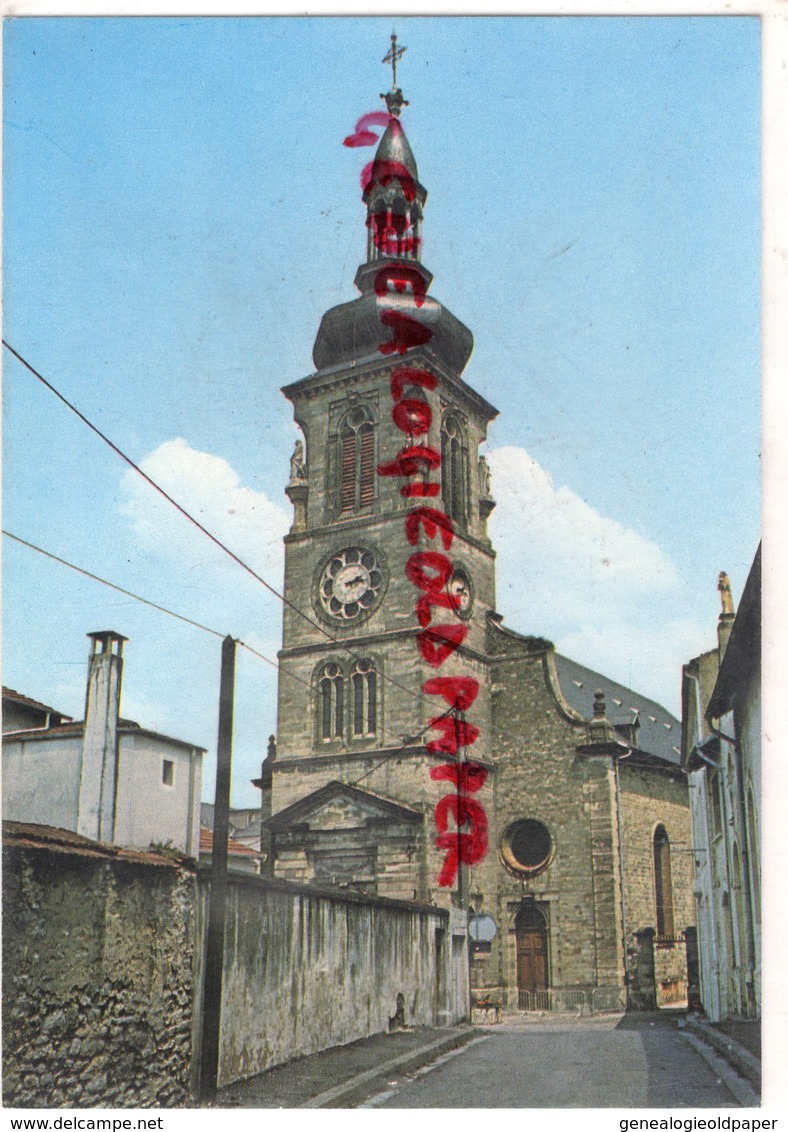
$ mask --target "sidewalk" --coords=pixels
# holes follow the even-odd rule
[[[760,1059],[751,1049],[760,1049],[760,1023],[749,1023],[749,1030],[745,1030],[747,1023],[740,1024],[739,1038],[745,1038],[750,1049],[746,1047],[744,1043],[733,1036],[734,1028],[733,1024],[716,1025],[692,1015],[686,1017],[686,1027],[702,1041],[713,1049],[742,1077],[747,1081],[760,1096],[762,1084]]]
[[[350,1108],[380,1084],[384,1085],[393,1075],[411,1072],[483,1034],[483,1030],[464,1025],[450,1028],[422,1028],[377,1035],[289,1062],[260,1075],[221,1089],[216,1100],[217,1107],[240,1108]]]

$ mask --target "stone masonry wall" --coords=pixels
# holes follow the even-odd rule
[[[519,909],[532,900],[546,919],[548,930],[548,986],[555,988],[623,987],[623,954],[620,919],[620,893],[614,817],[615,795],[610,758],[580,755],[575,748],[585,739],[585,728],[561,711],[551,691],[545,664],[546,642],[519,640],[502,644],[511,654],[495,660],[493,689],[494,805],[490,811],[490,850],[486,859],[472,872],[471,897],[478,893],[483,911],[491,913],[500,928],[489,955],[473,960],[476,985],[497,988],[508,1005],[517,1005],[517,976],[515,922]],[[546,867],[532,876],[515,875],[503,862],[499,851],[509,825],[522,818],[543,822],[550,834],[553,852]]]
[[[3,1102],[8,1107],[172,1107],[189,1104],[197,1076],[208,877],[197,877],[189,866],[156,854],[120,850],[50,827],[5,823],[3,886]],[[407,1025],[452,1025],[469,1017],[466,914],[420,905],[231,874],[228,885],[220,1078],[224,1085],[286,1061],[388,1029],[402,993]]]
[[[103,847],[75,838],[73,847],[5,844],[3,878],[3,1101],[11,1107],[160,1107],[188,1102],[191,1037],[195,880],[193,873],[163,858],[133,861],[121,853],[103,854]]]
[[[464,923],[457,923],[457,913],[351,894],[329,892],[284,882],[237,875],[230,878],[227,900],[220,1071],[220,1085],[251,1076],[289,1060],[387,1030],[402,993],[407,1025],[448,1025],[469,1017],[467,949]],[[205,924],[207,885],[200,884],[200,919]],[[455,936],[462,946],[453,948]]]
[[[653,847],[654,832],[659,824],[663,825],[669,837],[673,902],[674,936],[680,937],[686,927],[695,925],[693,882],[692,830],[687,780],[677,768],[675,775],[622,765],[620,769],[622,838],[622,857],[624,864],[624,894],[628,949],[634,948],[634,935],[638,930],[657,927]],[[671,994],[681,1000],[686,989],[686,951],[684,943],[662,943],[655,938],[655,977],[658,993],[658,1003],[667,1003]]]

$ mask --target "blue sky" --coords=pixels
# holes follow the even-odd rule
[[[488,442],[497,506],[490,528],[498,550],[498,604],[511,628],[552,638],[561,651],[677,710],[681,663],[714,643],[718,570],[727,569],[738,599],[760,535],[760,27],[756,18],[412,18],[397,19],[397,33],[408,48],[398,76],[411,104],[402,117],[428,191],[423,259],[435,276],[433,290],[475,333],[475,351],[464,377],[501,410]],[[391,21],[375,19],[25,19],[5,21],[5,337],[123,448],[278,587],[290,508],[283,491],[296,432],[279,387],[311,372],[311,349],[322,311],[348,298],[366,244],[358,174],[371,153],[340,144],[362,114],[378,108]],[[102,443],[6,355],[4,527],[68,560],[275,656],[282,628],[279,604],[157,500]],[[5,541],[4,546],[4,683],[78,716],[83,709],[88,631],[113,627],[128,637],[123,714],[214,750],[220,643]],[[253,805],[258,793],[249,786],[275,725],[275,672],[242,654],[238,670],[234,801]]]

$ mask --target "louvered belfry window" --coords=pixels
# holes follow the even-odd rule
[[[341,435],[341,512],[355,511],[356,507],[356,457],[357,433],[349,428]]]
[[[359,503],[362,508],[371,505],[374,497],[374,434],[372,424],[367,422],[361,426],[359,433],[360,460],[359,477]]]
[[[340,432],[340,514],[347,514],[372,506],[375,494],[375,446],[374,428],[366,410],[362,408],[354,408],[348,415]]]

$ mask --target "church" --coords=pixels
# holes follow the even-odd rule
[[[382,128],[374,159],[365,169],[366,257],[354,278],[359,295],[324,314],[313,347],[314,372],[284,389],[301,432],[287,488],[294,519],[285,541],[285,597],[276,736],[262,774],[266,869],[277,878],[465,909],[470,912],[471,975],[476,997],[523,1009],[647,1008],[692,1000],[694,959],[691,833],[687,783],[680,764],[680,723],[659,705],[556,653],[550,641],[516,632],[496,610],[495,555],[486,524],[495,505],[488,467],[479,450],[498,411],[462,377],[474,347],[471,331],[430,292],[432,276],[420,260],[426,192],[400,118],[406,102],[395,78],[399,48],[392,42],[394,81],[383,112],[365,116],[356,129]]]

